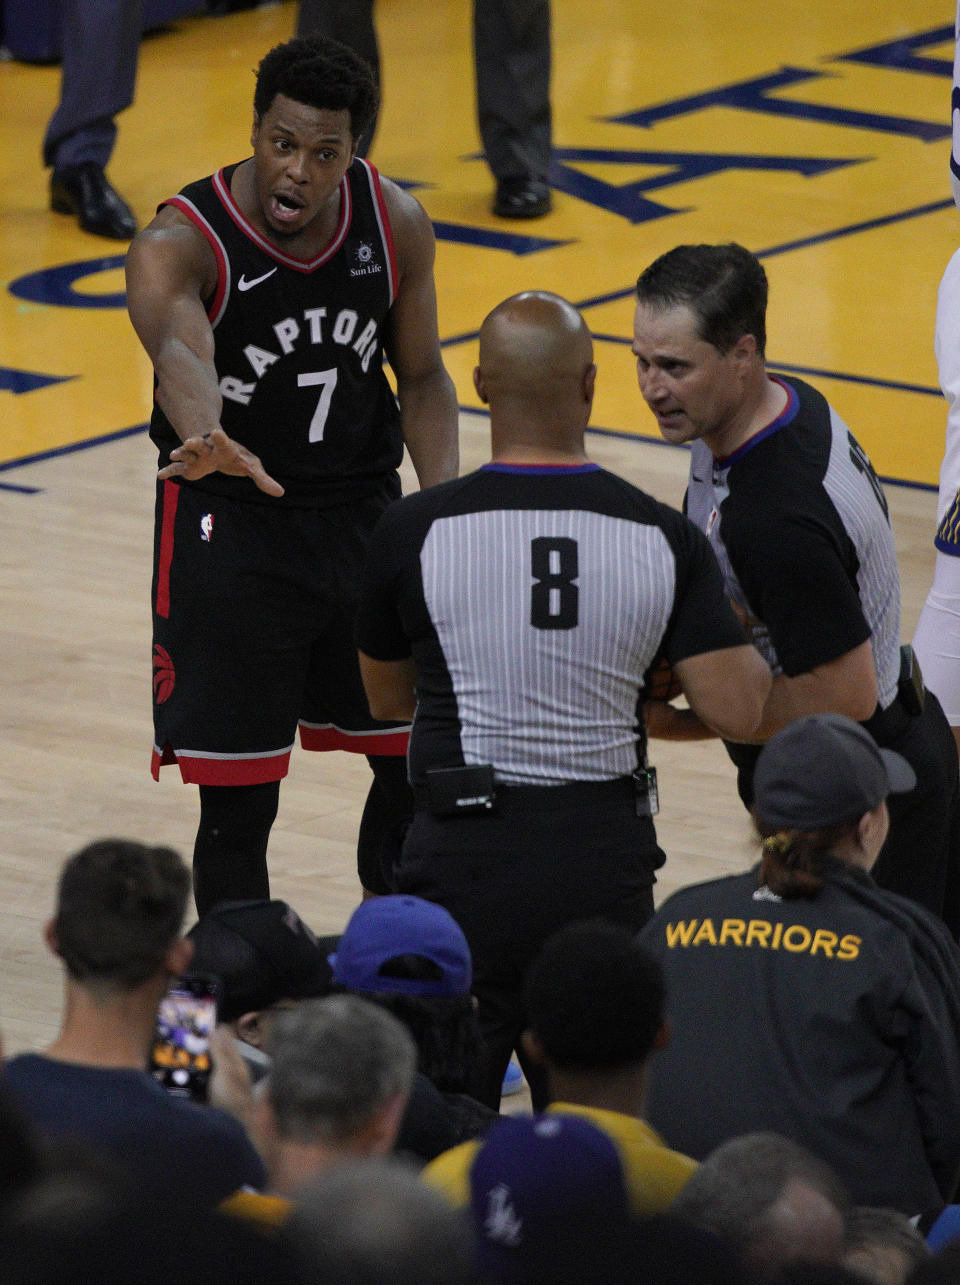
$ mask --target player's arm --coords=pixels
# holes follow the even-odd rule
[[[416,679],[416,669],[412,658],[393,661],[383,661],[372,658],[361,650],[359,654],[360,671],[371,714],[376,720],[409,722],[413,717],[416,707],[415,683]]]
[[[171,453],[171,463],[159,473],[160,478],[181,477],[193,481],[215,471],[250,477],[259,488],[272,495],[283,495],[283,488],[265,472],[259,458],[231,439],[220,426],[222,402],[214,360],[214,336],[203,302],[216,289],[217,271],[213,252],[203,236],[176,210],[166,206],[132,242],[126,258],[127,307],[134,328],[153,364],[157,379],[157,401],[183,444]]]
[[[396,379],[404,441],[422,488],[456,477],[459,469],[458,408],[454,385],[443,363],[439,341],[434,275],[435,240],[430,219],[417,201],[388,180],[382,182],[395,242],[398,270],[397,294],[387,320],[384,346]]]

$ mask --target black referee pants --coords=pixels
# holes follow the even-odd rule
[[[498,1108],[504,1073],[515,1048],[530,1083],[535,1109],[547,1105],[543,1076],[531,1066],[519,1046],[526,1019],[522,988],[526,969],[549,936],[568,922],[600,916],[636,932],[652,916],[654,872],[664,861],[650,817],[637,817],[632,780],[628,779],[553,787],[500,787],[493,813],[442,819],[418,809],[406,838],[398,872],[398,890],[444,905],[461,925],[471,949],[479,1020],[489,1056],[485,1102]]]

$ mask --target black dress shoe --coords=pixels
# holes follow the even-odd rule
[[[493,210],[495,214],[503,218],[526,219],[541,217],[552,209],[552,199],[550,189],[545,182],[529,177],[515,177],[500,180],[497,185],[496,194]]]
[[[121,240],[129,240],[137,230],[136,221],[130,208],[109,183],[102,168],[94,162],[85,162],[80,165],[53,170],[50,187],[50,206],[55,212],[74,215],[83,229],[95,235]]]

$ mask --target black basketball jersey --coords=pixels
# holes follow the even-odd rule
[[[235,164],[189,186],[165,203],[181,211],[204,235],[217,257],[218,279],[213,297],[205,301],[215,340],[215,362],[223,404],[221,423],[226,433],[259,456],[267,472],[287,488],[282,503],[328,507],[380,489],[401,462],[403,449],[399,409],[383,370],[382,329],[396,293],[397,269],[389,220],[376,168],[357,158],[342,181],[340,220],[331,243],[310,262],[294,258],[263,236],[244,216],[229,190]],[[222,494],[279,503],[261,493],[249,479],[214,473],[191,485]],[[160,407],[155,407],[150,430],[164,467],[179,439]]]
[[[705,537],[683,516],[593,464],[570,467],[492,465],[393,504],[371,537],[358,624],[359,647],[371,657],[390,661],[412,655],[416,663],[418,704],[409,751],[411,781],[420,785],[428,768],[492,763],[499,783],[549,785],[617,778],[635,770],[643,739],[639,702],[646,669],[659,653],[672,661],[745,642],[723,593],[722,578]]]

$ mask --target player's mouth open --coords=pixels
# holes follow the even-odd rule
[[[304,207],[299,200],[285,193],[274,193],[271,200],[272,212],[275,218],[281,221],[291,221],[297,218]]]

